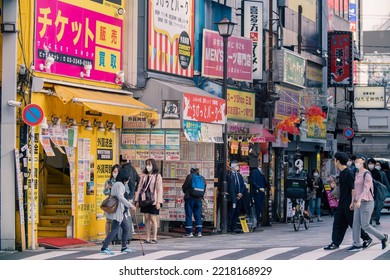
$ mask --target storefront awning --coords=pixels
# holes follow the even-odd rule
[[[267,143],[268,142],[274,142],[276,141],[276,137],[267,130],[268,129],[263,128],[262,133],[262,137],[264,137]]]
[[[56,85],[55,87],[55,91],[57,95],[64,104],[69,103],[67,102],[81,103],[93,110],[106,114],[124,116],[142,116],[147,117],[150,119],[158,119],[157,109],[152,108],[130,96],[112,93],[106,93],[97,91]]]

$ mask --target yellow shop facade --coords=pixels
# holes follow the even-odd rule
[[[18,92],[18,99],[23,104],[17,112],[17,130],[16,151],[19,152],[20,166],[16,166],[18,177],[18,200],[22,201],[16,215],[16,243],[24,247],[33,248],[45,238],[76,238],[86,240],[99,240],[105,238],[105,218],[99,206],[103,198],[104,182],[109,178],[113,164],[119,163],[120,134],[122,123],[122,116],[147,123],[154,122],[159,118],[156,110],[133,98],[130,91],[122,90],[124,79],[122,56],[126,48],[123,43],[125,20],[116,12],[123,6],[107,1],[97,2],[77,0],[49,1],[30,1],[21,7],[21,42],[19,51],[25,55],[18,60],[19,65],[26,65],[25,83],[22,90]],[[23,109],[29,104],[34,104],[42,108],[45,117],[39,125],[33,127],[27,126],[23,119]],[[31,178],[31,159],[33,159],[34,178]],[[35,202],[32,207],[31,198]]]

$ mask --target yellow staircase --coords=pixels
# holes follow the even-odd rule
[[[40,212],[38,231],[38,237],[67,237],[67,227],[71,217],[71,199],[70,180],[69,176],[50,166],[46,166],[44,171],[46,176],[45,189],[43,196],[43,203]]]

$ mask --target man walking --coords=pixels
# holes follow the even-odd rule
[[[334,157],[334,164],[336,168],[340,170],[339,178],[340,188],[340,194],[339,203],[334,215],[334,219],[332,231],[332,243],[324,248],[324,250],[331,250],[338,249],[344,238],[348,225],[352,228],[353,220],[353,210],[349,210],[352,203],[352,198],[354,194],[354,175],[352,171],[347,167],[348,155],[342,152],[337,152]],[[367,248],[372,242],[372,240],[368,234],[363,230],[361,230],[361,237],[363,240],[363,248]]]

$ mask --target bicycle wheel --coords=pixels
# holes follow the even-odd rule
[[[293,221],[292,219],[294,230],[297,231],[298,231],[300,227],[300,219],[299,214],[297,214],[293,216]]]
[[[307,231],[309,228],[310,220],[306,218],[302,218],[304,219],[303,223],[304,221],[304,226]]]

